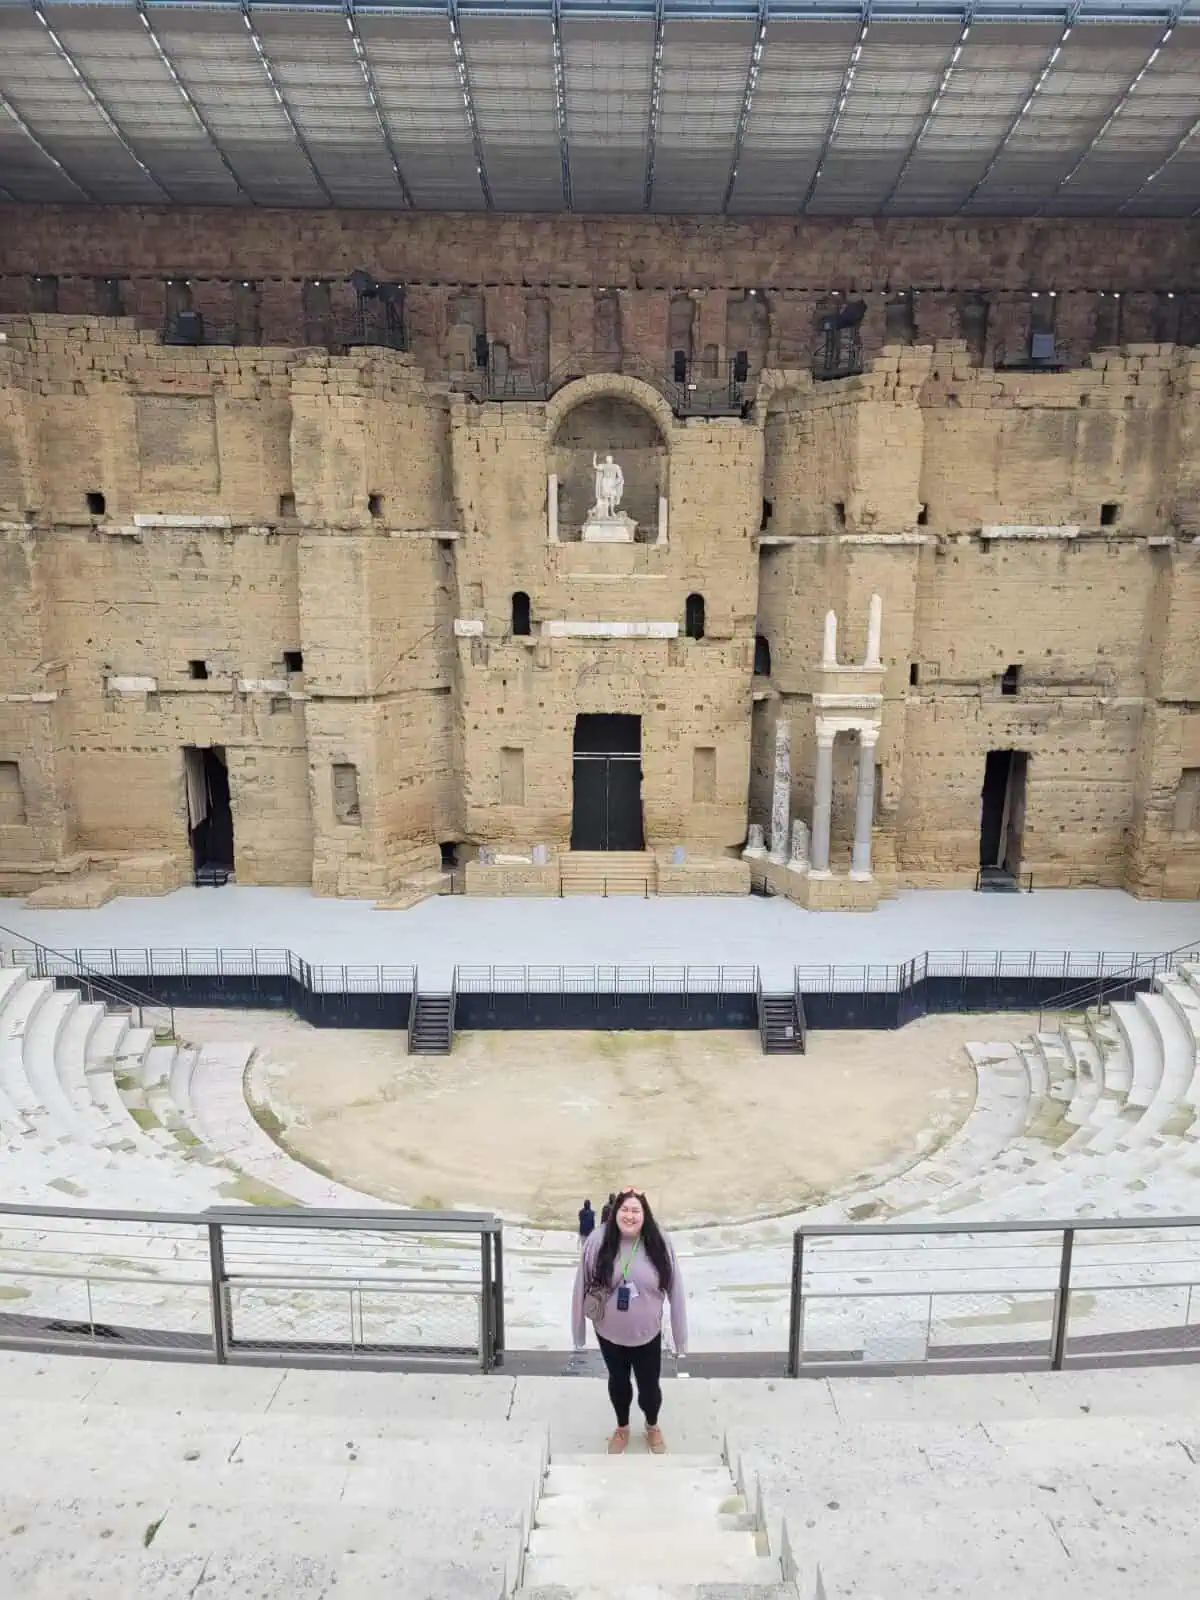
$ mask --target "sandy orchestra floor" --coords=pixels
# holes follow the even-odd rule
[[[196,1042],[237,1037],[258,1045],[247,1076],[247,1093],[269,1130],[297,1157],[387,1202],[431,1208],[481,1208],[544,1226],[571,1226],[583,1195],[598,1203],[626,1180],[641,1184],[673,1227],[768,1216],[795,1210],[879,1173],[901,1170],[950,1136],[974,1104],[974,1078],[963,1047],[967,1039],[1015,1039],[1027,1034],[1034,1020],[1026,1015],[929,1017],[898,1032],[830,1032],[813,1035],[805,1057],[762,1057],[753,1032],[639,1033],[555,1032],[479,1032],[458,1034],[451,1058],[406,1056],[403,1038],[391,1032],[319,1030],[279,1013],[184,1011],[179,1031]]]

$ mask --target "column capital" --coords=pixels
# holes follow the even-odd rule
[[[881,730],[878,725],[863,725],[857,729],[860,746],[864,748],[872,748],[877,744]]]
[[[832,747],[839,729],[818,718],[815,725],[815,734],[818,745]]]

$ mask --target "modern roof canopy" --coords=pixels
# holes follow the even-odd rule
[[[395,210],[845,216],[1190,216],[1200,211],[1200,0],[1172,7],[1097,0],[1063,6],[1011,0],[955,7],[930,0],[856,5],[683,0],[487,0],[441,3],[260,5],[244,0],[0,0],[0,202],[356,208]]]

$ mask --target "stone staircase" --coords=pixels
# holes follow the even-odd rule
[[[630,895],[645,898],[654,895],[657,889],[657,864],[653,852],[603,852],[573,851],[559,856],[561,892],[563,896],[582,895],[610,897]]]
[[[798,1589],[785,1579],[780,1557],[770,1553],[760,1513],[750,1510],[721,1455],[629,1456],[568,1455],[551,1458],[527,1542],[516,1600],[701,1600],[710,1595],[725,1600],[796,1600]]]

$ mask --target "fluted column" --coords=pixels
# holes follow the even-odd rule
[[[770,847],[770,860],[781,865],[788,859],[788,839],[791,785],[791,722],[781,704],[776,725],[776,735]]]
[[[831,814],[832,808],[834,731],[818,724],[816,732],[817,742],[817,758],[815,776],[811,848],[812,873],[817,874],[829,872]]]
[[[877,728],[861,728],[859,732],[859,757],[852,864],[852,877],[869,878],[871,874],[872,831],[875,799],[875,779]]]

